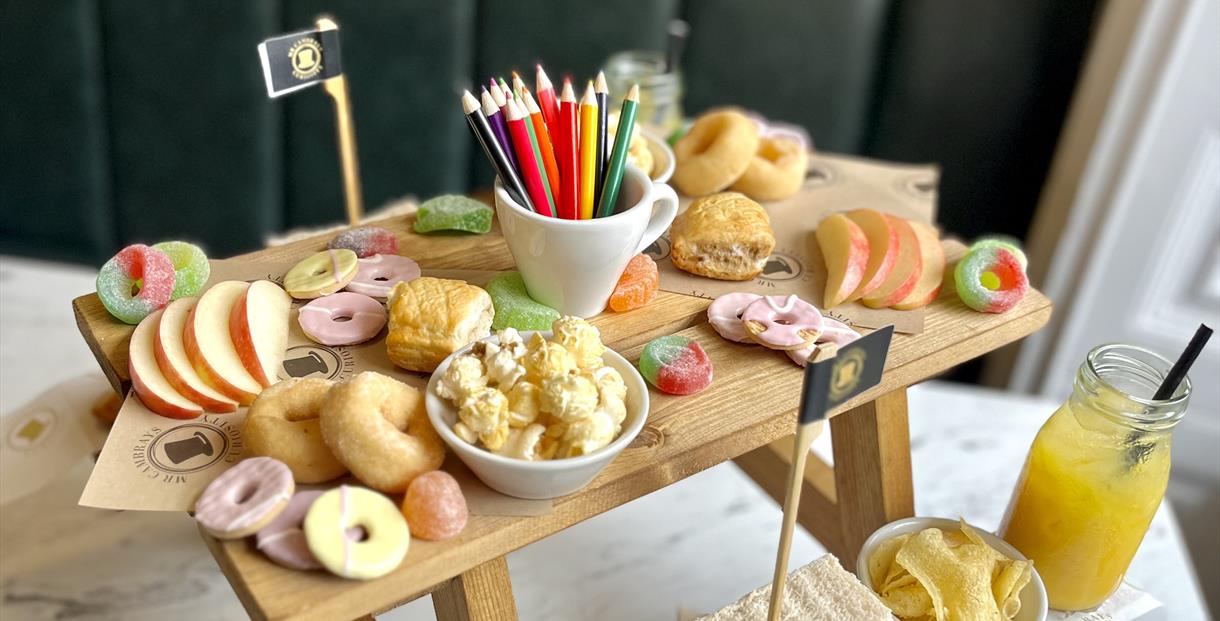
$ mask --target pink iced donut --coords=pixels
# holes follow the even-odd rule
[[[744,328],[754,341],[770,349],[785,350],[804,348],[814,343],[822,331],[823,317],[816,307],[794,295],[786,296],[765,296],[747,306],[741,317]]]
[[[358,260],[358,270],[356,276],[346,287],[347,291],[383,299],[388,298],[390,291],[396,283],[409,281],[419,277],[421,273],[420,265],[408,257],[391,254],[378,254]]]
[[[268,524],[256,533],[256,547],[274,562],[288,568],[300,570],[322,569],[321,565],[309,550],[302,527],[305,516],[314,500],[324,492],[320,490],[306,490],[295,493],[284,510]]]
[[[255,457],[243,460],[214,479],[206,488],[195,505],[195,518],[206,531],[220,539],[234,539],[253,534],[271,522],[286,506],[294,491],[294,483],[292,474],[288,467],[280,461],[267,457]]]
[[[339,292],[315,299],[299,309],[298,321],[306,336],[320,344],[337,346],[354,344],[369,340],[378,334],[387,322],[387,314],[384,306],[376,300],[366,295],[350,292]]]
[[[785,351],[790,359],[798,365],[804,367],[818,345],[830,343],[840,347],[860,338],[860,334],[842,322],[828,317],[823,317],[823,331],[815,343],[803,348]]]
[[[756,294],[744,292],[737,292],[722,295],[716,298],[708,308],[707,314],[709,322],[714,329],[721,337],[734,342],[753,342],[746,330],[740,317],[745,308],[762,297]]]

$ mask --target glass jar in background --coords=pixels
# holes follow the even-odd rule
[[[665,55],[661,52],[647,51],[624,51],[612,55],[606,60],[604,68],[612,102],[619,102],[633,84],[640,84],[640,100],[637,112],[637,122],[659,136],[664,138],[682,125],[684,116],[682,107],[683,89],[681,72],[677,70],[667,72]],[[612,104],[611,109],[617,109],[617,104]]]
[[[1184,378],[1173,397],[1158,402],[1151,399],[1173,364],[1149,350],[1129,345],[1110,344],[1093,349],[1079,368],[1071,397],[1046,422],[1035,437],[1000,531],[1002,537],[1032,560],[1047,589],[1051,608],[1068,611],[1090,610],[1098,606],[1117,589],[1164,495],[1170,473],[1172,429],[1187,410],[1191,382]]]

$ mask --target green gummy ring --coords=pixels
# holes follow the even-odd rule
[[[182,241],[167,241],[156,244],[151,248],[163,252],[170,258],[175,270],[175,281],[171,299],[173,300],[198,294],[202,289],[210,277],[210,264],[206,255],[198,246]]]

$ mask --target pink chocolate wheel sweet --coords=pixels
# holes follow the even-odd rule
[[[753,342],[746,330],[741,319],[742,314],[747,306],[761,298],[758,294],[743,292],[736,292],[722,295],[716,298],[709,307],[707,311],[709,322],[713,328],[721,337],[734,342]]]
[[[366,341],[376,336],[387,323],[387,314],[384,306],[376,300],[366,295],[350,292],[340,292],[318,298],[301,307],[298,314],[298,321],[306,336],[318,343],[333,346],[350,345]]]
[[[320,490],[306,490],[295,493],[285,508],[275,519],[256,533],[256,547],[274,562],[288,568],[300,570],[322,569],[321,565],[309,550],[302,527],[305,516],[314,500],[324,492]]]
[[[405,282],[418,278],[421,274],[420,265],[408,257],[392,254],[377,254],[372,256],[358,260],[358,270],[356,276],[346,287],[347,291],[383,299],[387,298],[394,285],[400,282]]]
[[[787,350],[804,348],[814,343],[822,331],[823,317],[816,307],[794,295],[787,296],[765,296],[746,307],[742,314],[742,322],[745,329],[754,341],[770,349]]]
[[[818,345],[829,343],[839,346],[845,345],[861,337],[861,335],[849,326],[837,320],[827,317],[823,317],[823,330],[815,343],[801,349],[789,350],[785,352],[793,362],[802,367],[806,366],[809,358],[813,353]]]
[[[285,508],[295,489],[292,473],[284,463],[268,457],[252,457],[244,460],[222,473],[207,486],[195,505],[195,519],[207,532],[220,539],[234,539],[253,534],[268,524]]]

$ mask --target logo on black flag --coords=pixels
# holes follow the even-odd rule
[[[275,37],[261,43],[258,47],[269,97],[277,97],[340,75],[342,71],[338,30],[329,29],[304,31]]]
[[[824,361],[808,364],[806,368],[798,421],[802,424],[824,419],[827,411],[868,389],[878,384],[881,378],[893,333],[893,326],[887,326],[839,348],[834,357]]]

